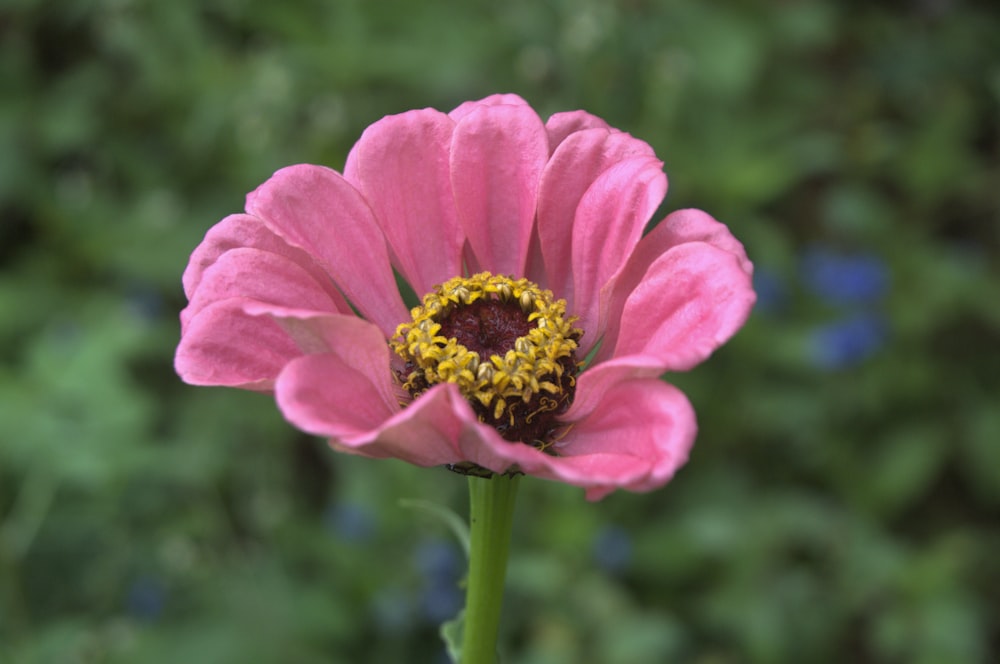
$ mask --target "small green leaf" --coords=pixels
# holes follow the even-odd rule
[[[463,640],[464,624],[464,609],[454,618],[442,624],[440,631],[441,636],[445,644],[448,655],[455,664],[459,664],[461,660],[461,648]]]

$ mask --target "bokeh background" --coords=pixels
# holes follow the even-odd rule
[[[989,662],[1000,652],[1000,12],[993,3],[956,0],[712,2],[654,0],[378,1],[7,0],[0,13],[0,664],[445,662],[436,626],[461,606],[462,551],[443,524],[399,500],[428,500],[465,514],[465,478],[444,471],[342,456],[284,424],[268,396],[183,385],[172,371],[186,257],[214,222],[242,208],[244,195],[285,164],[313,161],[337,168],[364,127],[386,114],[427,106],[444,109],[495,92],[519,92],[543,114],[583,107],[650,143],[665,162],[671,187],[663,210],[699,206],[729,224],[756,264],[759,305],[739,337],[692,373],[666,377],[688,391],[702,427],[691,461],[663,491],[586,503],[578,489],[532,479],[522,483],[504,619],[504,661],[528,664],[695,662]]]

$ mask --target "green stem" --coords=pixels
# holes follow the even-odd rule
[[[498,476],[483,478],[469,476],[470,504],[470,552],[462,651],[462,664],[496,664],[497,642],[514,508],[519,477]]]

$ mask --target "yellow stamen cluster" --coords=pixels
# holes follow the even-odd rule
[[[572,326],[576,318],[566,317],[566,300],[554,300],[552,293],[527,280],[482,272],[469,277],[456,277],[437,287],[423,298],[422,305],[411,309],[413,321],[399,325],[390,346],[406,361],[409,373],[403,376],[404,387],[415,395],[433,384],[454,383],[467,400],[479,404],[499,422],[506,412],[513,425],[513,406],[517,401],[527,405],[539,394],[559,395],[566,385],[573,385],[575,369],[572,359],[583,331]],[[502,355],[496,353],[484,359],[454,338],[442,336],[442,322],[456,308],[470,305],[485,298],[503,304],[516,303],[533,327]],[[555,410],[560,401],[543,397],[535,400],[535,411],[529,417],[546,410]]]

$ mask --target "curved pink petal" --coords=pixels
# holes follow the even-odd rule
[[[653,262],[642,279],[626,300],[622,312],[614,349],[614,356],[635,354],[652,355],[661,358],[664,370],[687,370],[705,359],[720,345],[730,338],[745,323],[755,301],[751,279],[733,254],[706,243],[692,242],[674,247]]]
[[[364,444],[365,453],[372,452],[406,460],[420,466],[449,465],[466,460],[459,451],[457,442],[465,428],[479,425],[469,405],[460,395],[454,385],[442,384],[434,387],[409,404],[405,409],[388,420]],[[359,441],[354,441],[355,449],[360,450]]]
[[[280,376],[276,386],[276,395],[281,412],[294,425],[310,433],[329,437],[331,446],[338,450],[376,458],[396,458],[421,466],[433,466],[461,462],[455,443],[464,424],[456,414],[456,408],[463,407],[470,410],[453,385],[440,385],[429,391],[403,409],[383,402],[377,397],[377,388],[365,374],[348,366],[344,359],[333,353],[302,357],[290,363]]]
[[[291,362],[279,378],[275,390],[278,403],[287,419],[297,426],[309,432],[336,438],[338,449],[348,441],[355,446],[364,443],[371,449],[361,452],[369,456],[389,456],[371,445],[373,435],[391,418],[399,413],[403,396],[392,377],[389,349],[380,330],[372,324],[353,316],[329,315],[304,318],[286,317],[279,320],[299,344],[314,353]]]
[[[578,421],[588,416],[600,407],[606,394],[620,384],[638,378],[656,378],[663,373],[661,361],[656,356],[631,355],[617,358],[592,366],[579,375],[573,402],[569,409],[559,418],[561,422],[572,423]]]
[[[594,500],[617,488],[643,492],[658,488],[670,480],[678,469],[686,462],[697,432],[697,424],[693,408],[682,392],[675,387],[656,379],[638,379],[621,384],[606,394],[602,407],[574,426],[559,452],[583,463],[590,454],[610,454],[633,460],[632,468],[626,462],[604,474],[608,481],[596,481],[600,475],[594,473],[588,486],[588,498]]]
[[[460,431],[458,446],[463,459],[497,473],[504,473],[518,465],[522,458],[531,459],[540,452],[529,445],[519,442],[506,441],[493,429],[474,421],[467,421]]]
[[[581,201],[587,191],[601,175],[614,165],[630,157],[643,156],[654,158],[653,151],[647,144],[621,132],[612,132],[604,127],[577,131],[563,140],[548,162],[541,177],[537,210],[537,230],[546,273],[547,285],[558,297],[565,298],[571,306],[573,299],[573,224]]]
[[[502,438],[496,430],[479,422],[471,409],[456,391],[452,409],[435,414],[436,421],[449,423],[448,436],[457,443],[456,460],[472,463],[496,473],[503,473],[515,468],[550,479],[566,480],[553,466],[567,465],[561,472],[568,476],[573,474],[573,467],[578,469],[573,483],[583,487],[589,484],[585,473],[579,471],[580,461],[569,461],[565,458],[558,459],[522,442],[513,442]],[[420,404],[427,395],[447,386],[439,385],[413,403]]]
[[[206,306],[190,319],[178,346],[175,357],[175,369],[186,383],[198,385],[218,385],[265,391],[272,389],[275,380],[284,366],[302,353],[288,334],[273,320],[266,316],[252,316],[243,309],[248,301],[240,298],[232,298]]]
[[[327,271],[347,298],[365,317],[380,327],[388,337],[399,323],[410,318],[401,298],[390,263],[386,243],[370,208],[360,193],[339,174],[328,168],[311,165],[295,165],[280,170],[247,197],[247,211],[263,220],[267,227],[289,243],[306,251]]]
[[[640,238],[644,227],[664,197],[667,186],[666,177],[662,170],[662,162],[649,157],[633,157],[616,164],[603,173],[585,193],[578,207],[573,227],[572,256],[573,292],[572,313],[579,317],[578,326],[588,333],[582,340],[581,351],[586,354],[599,337],[600,290],[623,266]]]
[[[456,125],[451,150],[451,177],[459,219],[475,258],[477,268],[495,273],[519,276],[524,273],[533,226],[539,178],[548,156],[548,144],[544,126],[531,108],[525,105],[479,105],[461,118]]]
[[[488,96],[483,99],[463,102],[448,114],[456,122],[481,107],[504,105],[522,106],[528,107],[527,102],[523,98],[518,95],[510,93],[500,93]]]
[[[457,219],[450,175],[450,148],[454,122],[445,114],[432,109],[424,109],[387,117],[367,128],[348,156],[343,176],[360,190],[369,202],[397,260],[400,271],[419,296],[429,292],[434,286],[462,273],[461,256],[464,237]]]
[[[614,353],[623,310],[627,299],[645,277],[651,265],[673,248],[691,242],[705,243],[731,255],[745,274],[752,277],[753,268],[741,243],[732,236],[727,227],[701,210],[687,209],[673,212],[658,224],[637,244],[627,262],[613,280],[604,286],[601,293],[601,319],[597,326],[604,332],[602,346],[595,359],[599,362],[608,359]],[[756,297],[751,291],[750,298]]]
[[[296,343],[303,353],[310,354],[334,353],[349,367],[368,376],[384,403],[398,405],[401,400],[409,398],[392,378],[391,364],[394,358],[382,333],[376,325],[352,315],[322,314],[300,311],[285,311],[258,305],[248,305],[244,307],[250,313],[266,313],[276,320]]]
[[[618,487],[633,491],[649,491],[665,484],[686,460],[697,431],[694,413],[690,403],[678,389],[657,379],[633,379],[618,384],[605,393],[601,406],[571,428],[565,438],[556,444],[556,455],[548,454],[528,445],[506,441],[490,430],[466,428],[462,443],[463,455],[482,466],[502,473],[515,464],[526,473],[587,488],[589,499],[596,500]]]
[[[753,275],[753,267],[747,256],[743,245],[733,236],[728,227],[700,209],[681,209],[673,212],[663,219],[648,235],[649,239],[648,248],[663,253],[667,248],[689,242],[703,242],[733,254],[739,262],[742,269],[749,275]]]
[[[280,255],[294,262],[314,276],[317,282],[322,283],[329,282],[329,276],[318,267],[313,259],[305,251],[289,245],[278,236],[271,232],[259,218],[243,213],[227,216],[210,229],[203,240],[193,251],[182,278],[185,294],[190,299],[199,285],[202,275],[218,258],[231,249],[242,248],[254,248]],[[337,292],[330,283],[328,289],[332,294]]]
[[[549,117],[545,124],[549,138],[550,152],[554,154],[557,148],[567,137],[576,132],[592,129],[611,129],[607,122],[600,118],[584,111],[583,110],[556,113]]]
[[[312,433],[331,436],[330,444],[338,450],[375,458],[397,458],[422,466],[446,465],[464,462],[471,462],[499,473],[505,472],[517,463],[519,451],[542,454],[528,445],[502,440],[495,430],[481,424],[469,405],[452,384],[439,384],[388,417],[381,417],[386,413],[376,412],[358,418],[353,414],[344,414],[332,403],[342,393],[323,388],[329,394],[325,398],[308,391],[317,385],[304,366],[316,363],[316,373],[343,372],[343,364],[325,359],[333,354],[309,356],[320,359],[316,362],[298,361],[296,369],[280,379],[277,392],[283,412],[292,423]],[[306,396],[298,400],[293,396],[297,389]],[[497,454],[492,446],[502,449],[510,454]]]
[[[275,387],[275,395],[280,409],[287,419],[300,429],[313,434],[343,438],[349,438],[365,434],[395,413],[399,404],[387,403],[369,373],[352,366],[340,355],[330,352],[302,356],[289,362],[278,377]],[[388,375],[388,363],[383,369]]]
[[[186,329],[187,322],[201,310],[215,302],[235,297],[256,300],[281,306],[312,310],[325,313],[350,311],[343,299],[326,277],[321,277],[325,283],[318,283],[315,275],[308,272],[299,264],[279,254],[252,248],[237,248],[225,252],[203,272],[188,306],[181,313],[182,335]]]

